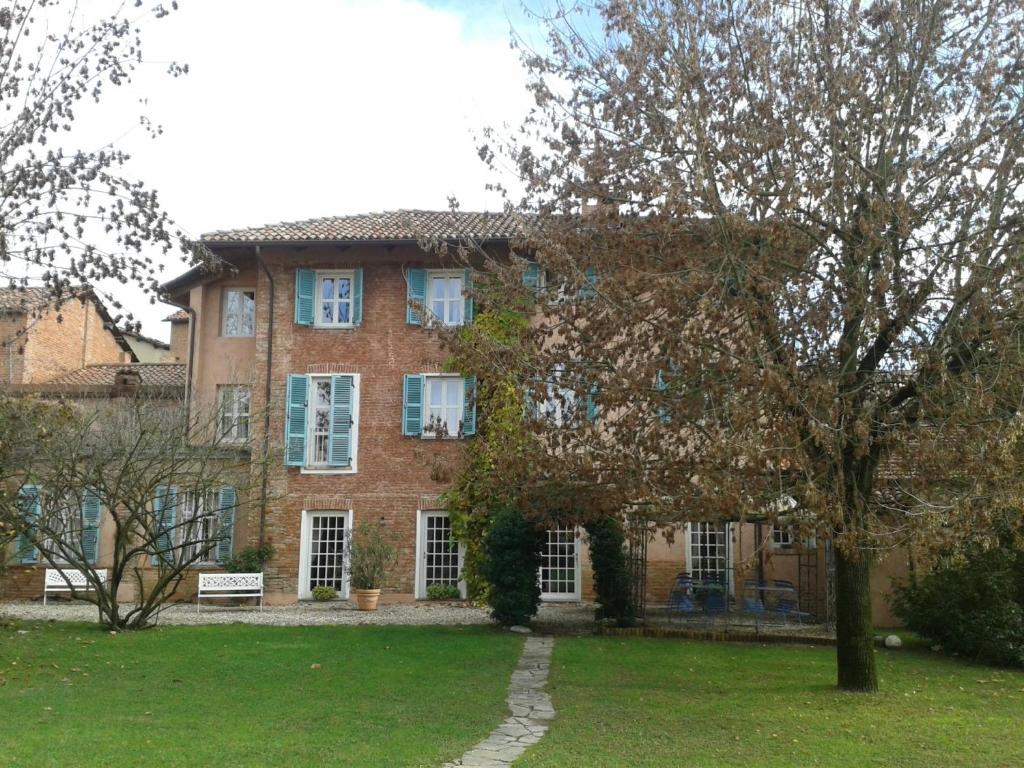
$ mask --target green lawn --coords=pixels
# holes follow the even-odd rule
[[[508,679],[521,651],[521,639],[486,628],[347,627],[274,628],[236,625],[168,628],[113,636],[88,625],[0,625],[0,766],[147,766],[436,766],[459,755],[503,720]]]
[[[834,687],[834,650],[830,648],[759,646],[632,638],[559,638],[555,645],[549,689],[559,714],[545,738],[516,763],[517,768],[588,766],[666,766],[696,768],[783,766],[864,766],[945,768],[1024,765],[1024,673],[962,663],[921,649],[879,653],[880,695],[841,694]]]

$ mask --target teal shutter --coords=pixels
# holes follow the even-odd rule
[[[101,509],[99,497],[93,489],[86,489],[83,495],[81,512],[82,522],[81,548],[84,559],[91,564],[95,564],[98,558],[99,528]]]
[[[353,377],[349,375],[333,375],[332,379],[331,402],[331,417],[328,452],[328,465],[334,467],[351,467],[352,445],[353,401]]]
[[[286,406],[285,466],[301,466],[305,465],[306,445],[306,429],[308,386],[308,377],[300,374],[289,374],[287,381]]]
[[[32,545],[32,533],[41,513],[41,502],[39,488],[34,485],[24,485],[18,490],[17,505],[21,517],[28,530],[17,537],[17,562],[21,564],[32,564],[38,561],[39,555],[38,550]]]
[[[599,390],[596,384],[589,389],[586,398],[586,416],[588,421],[593,422],[597,420],[597,405],[595,401],[595,396]]]
[[[462,432],[464,436],[472,436],[476,434],[476,396],[477,380],[475,376],[469,376],[464,379],[464,408]]]
[[[237,505],[237,494],[235,488],[230,486],[225,486],[220,489],[218,502],[219,520],[218,539],[216,549],[216,558],[219,563],[223,563],[230,559],[233,553],[233,532],[235,516],[235,509]]]
[[[656,376],[655,385],[659,395],[664,396],[668,388],[668,384],[661,369],[658,369]],[[671,420],[671,416],[667,408],[663,404],[659,404],[656,409],[657,417],[664,423],[669,423]]]
[[[426,302],[426,269],[409,269],[407,280],[407,314],[406,323],[414,325],[422,325],[422,317],[420,312],[415,310],[412,305],[424,306]]]
[[[352,299],[351,318],[353,325],[358,326],[362,324],[363,306],[363,268],[358,268],[353,271],[352,290]]]
[[[422,432],[423,410],[424,376],[416,374],[404,375],[403,398],[403,427],[402,434],[406,436],[420,436]]]
[[[464,322],[468,324],[473,321],[474,311],[474,303],[473,298],[470,294],[473,284],[472,269],[464,269],[464,291],[466,294],[464,304]]]
[[[596,269],[591,265],[584,270],[585,280],[579,291],[579,297],[586,299],[593,298],[597,293],[596,289],[598,277]]]
[[[302,269],[297,269],[295,279],[295,323],[308,326],[313,325],[315,314],[316,274],[314,270]]]
[[[523,284],[529,291],[538,291],[540,284],[540,266],[535,262],[529,262],[526,266],[523,276]]]
[[[154,566],[159,566],[162,562],[174,562],[173,540],[176,514],[176,504],[177,488],[170,486],[158,486],[153,503],[154,516],[156,527],[155,545],[156,551],[151,560]]]

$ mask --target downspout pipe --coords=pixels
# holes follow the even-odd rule
[[[264,410],[262,459],[264,463],[268,460],[270,445],[270,405],[272,390],[272,372],[274,328],[275,285],[273,276],[262,257],[260,245],[254,245],[255,257],[268,282],[268,300],[267,343]],[[268,487],[268,477],[267,466],[262,466],[259,529],[258,542],[261,548],[265,542]]]

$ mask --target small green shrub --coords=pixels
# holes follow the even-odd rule
[[[911,630],[941,645],[946,652],[1001,665],[1024,667],[1024,552],[1011,546],[984,550],[972,546],[959,557],[950,559],[913,583],[896,589],[893,605],[895,612]]]
[[[520,513],[510,510],[505,510],[497,513],[488,531],[485,541],[486,558],[481,571],[490,584],[489,603],[492,609],[492,616],[501,624],[507,626],[527,623],[536,613],[540,602],[540,590],[537,575],[541,562],[541,552],[544,539],[544,533],[528,522]]]
[[[453,584],[434,584],[427,586],[426,592],[428,600],[455,600],[460,598],[460,594],[458,586]]]
[[[349,551],[351,584],[355,589],[370,590],[382,588],[392,567],[397,559],[397,549],[392,535],[386,532],[379,526],[370,524],[364,521],[357,528],[351,542]]]
[[[317,586],[312,589],[312,596],[315,601],[329,601],[337,599],[337,592],[333,587],[325,586]]]
[[[629,626],[635,623],[635,612],[631,603],[631,578],[626,557],[624,529],[621,522],[616,516],[588,522],[585,527],[589,537],[589,550],[593,571],[597,601],[599,605],[598,618],[614,620],[619,626]]]
[[[248,547],[237,552],[234,556],[224,563],[224,568],[230,573],[251,573],[262,572],[265,564],[275,556],[275,550],[271,544],[266,543],[258,547]]]

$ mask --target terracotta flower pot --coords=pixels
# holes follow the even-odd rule
[[[365,590],[361,589],[354,590],[358,609],[364,611],[376,611],[381,591],[380,589]]]

